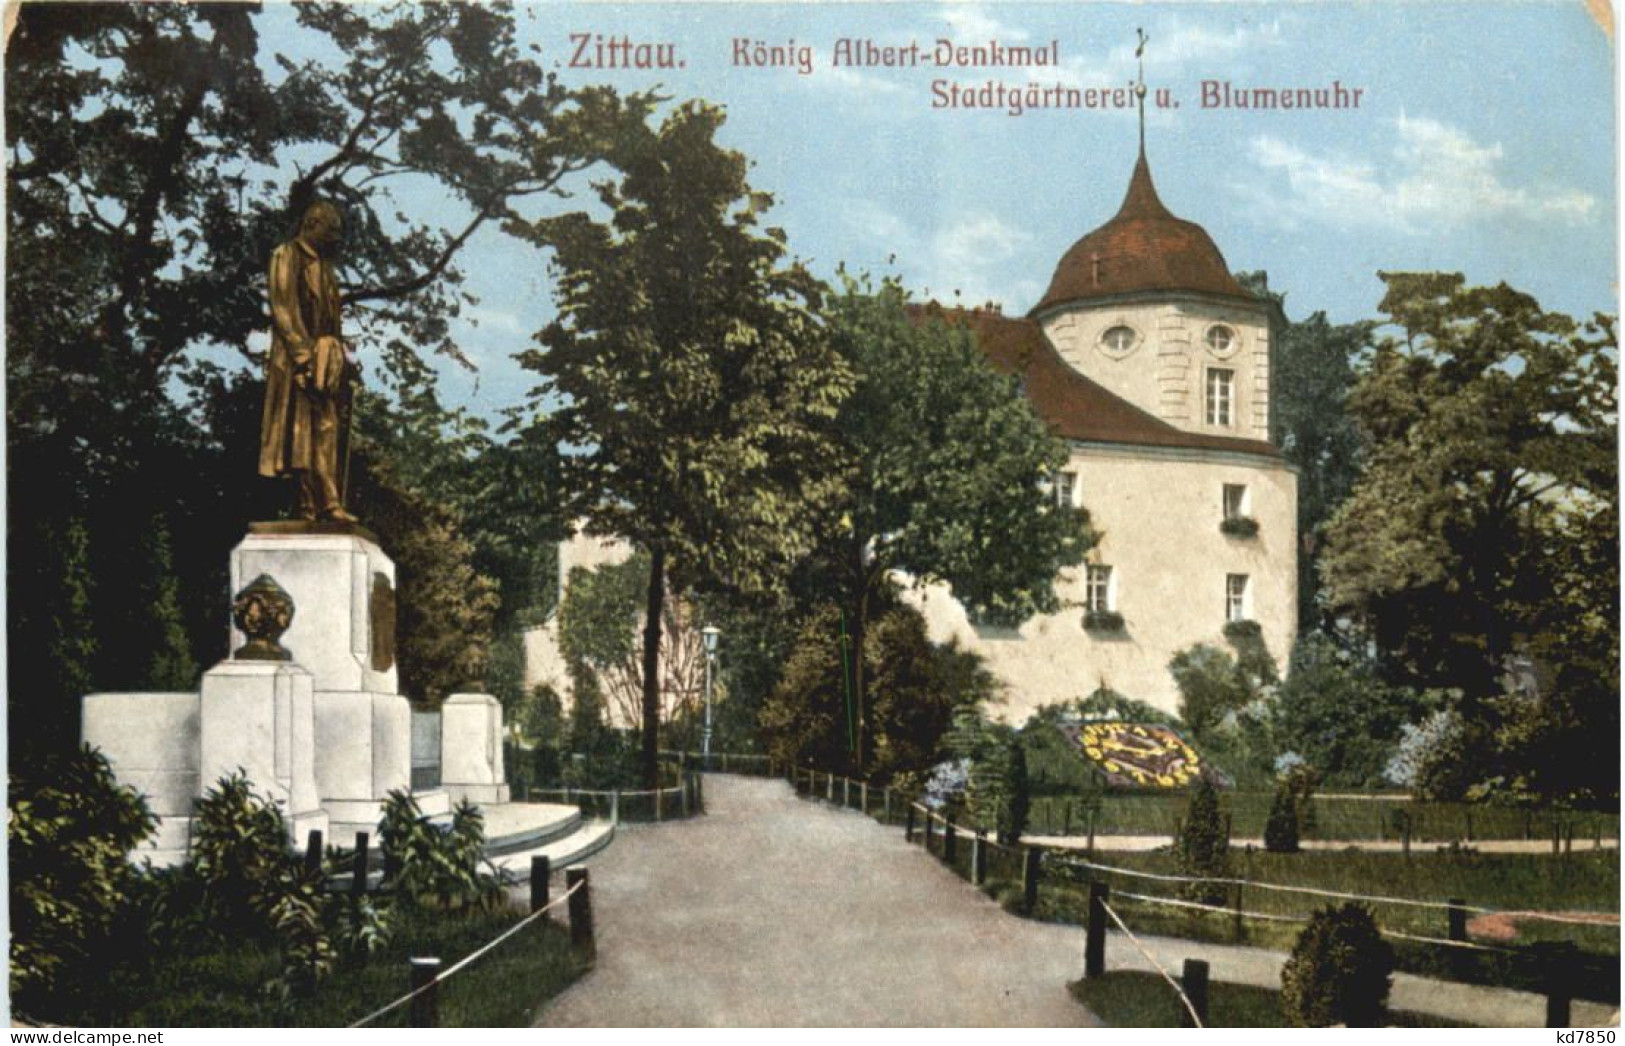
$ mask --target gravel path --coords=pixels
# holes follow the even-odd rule
[[[1082,974],[1083,929],[1014,918],[891,829],[855,812],[799,800],[783,781],[711,775],[705,781],[708,815],[688,822],[621,830],[615,843],[591,864],[599,947],[597,968],[540,1015],[541,1026],[1089,1026],[1100,1022],[1069,998],[1065,985]],[[1392,1005],[1500,1026],[1541,1027],[1545,1001],[1538,995],[1432,981],[1397,974]],[[1142,938],[1148,951],[1173,972],[1184,958],[1208,959],[1214,980],[1278,986],[1282,953],[1164,938]],[[1107,945],[1108,968],[1150,968],[1125,937],[1113,934]],[[1602,1023],[1613,1009],[1576,1003],[1575,1022]]]

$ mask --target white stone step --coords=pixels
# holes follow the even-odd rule
[[[492,857],[491,862],[515,882],[521,883],[529,881],[532,857],[548,856],[551,868],[557,870],[580,862],[606,848],[613,840],[616,826],[606,821],[583,822],[573,833],[544,845]]]

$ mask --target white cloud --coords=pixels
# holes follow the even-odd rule
[[[977,6],[968,4],[955,4],[943,8],[942,17],[950,26],[952,39],[957,43],[985,43],[992,39],[1007,41],[1028,39],[1029,33],[1025,30],[1008,26]]]
[[[896,271],[911,292],[946,303],[979,304],[992,300],[1005,306],[1007,311],[1018,310],[1036,301],[1043,288],[1031,279],[1033,236],[988,212],[960,216],[950,225],[934,230],[917,228],[873,201],[856,201],[845,210],[845,223],[867,248],[854,253],[888,259],[880,271]]]
[[[1480,144],[1462,131],[1432,118],[1399,116],[1396,136],[1387,156],[1379,162],[1333,153],[1317,154],[1267,135],[1251,142],[1253,162],[1263,170],[1265,181],[1250,181],[1236,188],[1251,199],[1260,215],[1292,228],[1306,222],[1345,228],[1377,226],[1411,234],[1461,227],[1475,222],[1538,219],[1574,224],[1589,218],[1598,201],[1588,193],[1553,185],[1523,187],[1506,184],[1500,172],[1505,153],[1500,143]]]

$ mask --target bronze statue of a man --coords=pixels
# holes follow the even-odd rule
[[[258,472],[267,477],[293,476],[297,480],[299,517],[311,521],[356,522],[345,509],[340,464],[341,416],[347,412],[350,393],[348,350],[341,339],[339,290],[331,259],[342,236],[342,219],[335,205],[319,200],[306,209],[297,236],[273,250],[269,272],[269,296],[273,328],[268,358]]]

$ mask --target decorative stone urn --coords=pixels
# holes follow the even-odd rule
[[[292,624],[295,606],[290,595],[268,574],[263,573],[234,596],[232,616],[234,624],[249,639],[232,654],[235,660],[255,660],[292,661],[292,654],[279,644],[279,640]]]

